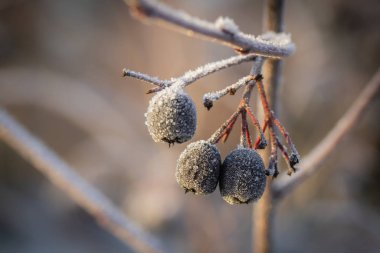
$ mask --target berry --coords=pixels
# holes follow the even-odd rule
[[[169,144],[178,143],[182,143],[191,139],[195,132],[197,120],[196,109],[194,103],[188,94],[186,94],[180,87],[168,87],[156,94],[150,101],[146,115],[146,123],[149,132],[155,142],[168,142]]]
[[[207,141],[201,140],[196,142],[189,144],[181,154],[177,162],[176,175],[176,179],[179,185],[187,191],[190,191],[198,195],[203,195],[211,193],[215,190],[218,182],[221,163],[221,158],[218,150],[216,146]]]
[[[225,159],[222,165],[219,185],[221,194],[224,200],[230,204],[235,204],[248,203],[260,199],[265,190],[266,182],[265,167],[263,161],[260,156],[255,150],[246,148],[237,148],[230,153]]]

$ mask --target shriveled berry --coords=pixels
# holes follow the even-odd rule
[[[203,195],[211,193],[214,191],[217,185],[219,177],[221,162],[220,154],[216,146],[207,141],[201,140],[196,142],[189,144],[181,154],[177,162],[176,175],[176,179],[179,185],[187,191],[190,191],[198,195]]]
[[[156,94],[150,101],[146,115],[146,123],[149,132],[155,142],[168,142],[169,144],[178,143],[182,143],[191,139],[195,132],[196,128],[197,118],[196,107],[190,96],[183,91],[182,88],[176,87],[168,87]]]
[[[221,194],[224,200],[230,204],[235,204],[248,203],[260,199],[264,192],[266,184],[265,166],[261,157],[255,150],[246,148],[237,148],[230,153],[225,159],[222,165],[219,185]]]

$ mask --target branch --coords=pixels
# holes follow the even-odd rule
[[[125,69],[123,70],[124,76],[134,77],[135,78],[146,81],[159,86],[158,88],[153,89],[148,93],[156,92],[172,85],[183,87],[187,86],[201,78],[213,73],[232,66],[245,62],[249,61],[253,61],[258,57],[253,54],[248,54],[246,55],[240,55],[234,56],[229,58],[214,62],[201,66],[194,70],[190,70],[180,77],[169,80],[160,80],[154,77],[144,74]]]
[[[245,85],[250,81],[254,79],[254,76],[250,75],[249,75],[240,79],[235,83],[231,85],[230,85],[223,89],[215,92],[209,92],[203,95],[203,103],[205,107],[209,110],[213,105],[213,102],[218,100],[227,94],[234,95],[236,92],[238,90]]]
[[[291,41],[289,35],[282,33],[277,34],[271,32],[258,37],[240,32],[236,24],[229,18],[219,17],[215,23],[208,22],[192,16],[182,11],[174,9],[157,1],[147,0],[137,0],[133,1],[129,0],[125,0],[129,5],[132,11],[140,17],[148,17],[152,19],[156,19],[174,25],[187,35],[195,34],[231,47],[241,52],[249,52],[268,57],[279,58],[291,55],[295,50],[295,46]]]
[[[356,100],[342,118],[337,122],[335,126],[317,146],[311,150],[307,156],[302,161],[299,166],[301,170],[290,179],[287,177],[282,177],[276,180],[273,189],[274,196],[278,199],[290,193],[295,188],[307,179],[321,168],[321,164],[326,160],[341,142],[345,136],[347,136],[356,124],[363,113],[374,99],[380,88],[380,67]]]
[[[168,86],[175,81],[173,80],[161,80],[156,77],[153,77],[143,73],[127,69],[123,69],[123,77],[132,77],[146,82],[157,86],[162,87]]]
[[[14,119],[4,110],[0,107],[0,139],[10,146],[37,169],[50,179],[52,183],[65,192],[80,206],[97,219],[101,226],[107,229],[126,244],[138,252],[147,253],[155,253],[164,252],[157,240],[144,232],[130,220],[103,194],[92,186],[86,181],[71,167],[66,163],[55,153],[29,132],[19,123]]]
[[[275,207],[273,204],[273,195],[272,191],[273,179],[268,178],[265,192],[260,201],[253,207],[252,220],[253,238],[252,251],[256,253],[271,253],[273,246],[273,227],[275,211]],[[266,92],[270,108],[277,112],[278,102],[278,94],[281,82],[282,70],[282,62],[274,59],[269,59],[264,66],[263,76],[265,77],[266,83],[265,92]],[[284,22],[284,14],[285,0],[266,0],[264,4],[263,31],[268,31],[283,32]],[[271,154],[270,150],[266,149],[262,153],[265,162],[270,165],[271,160],[270,158]],[[266,136],[272,145],[278,145],[275,141],[267,134]],[[265,121],[263,128],[264,130]]]

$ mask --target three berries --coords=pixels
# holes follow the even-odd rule
[[[186,192],[190,191],[196,194],[203,195],[211,193],[216,189],[218,182],[219,184],[220,192],[224,200],[230,204],[235,204],[248,203],[260,199],[264,192],[266,184],[265,166],[259,154],[253,149],[241,147],[234,150],[222,162],[220,154],[216,146],[208,141],[201,140],[196,142],[189,144],[179,157],[176,170],[176,179],[179,184]],[[159,142],[168,142],[169,144],[182,143],[191,139],[195,132],[197,119],[196,111],[194,103],[190,96],[183,91],[182,87],[172,85],[160,91],[151,99],[146,116],[146,124],[151,135],[154,141]]]

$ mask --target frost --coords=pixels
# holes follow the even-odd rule
[[[203,102],[206,107],[209,107],[210,103],[211,102],[215,101],[228,94],[233,94],[239,89],[245,85],[250,81],[252,80],[252,78],[251,74],[240,79],[235,83],[221,90],[215,92],[211,92],[204,94],[203,98]]]
[[[191,139],[195,132],[197,120],[196,110],[193,100],[179,87],[169,87],[157,93],[150,101],[146,115],[146,123],[148,130],[154,141],[158,142],[181,143]]]
[[[240,31],[239,28],[231,18],[227,17],[220,17],[215,21],[215,25],[216,27],[224,32],[226,32],[232,34],[237,33]]]
[[[224,200],[230,204],[235,204],[248,203],[260,199],[265,189],[266,183],[265,166],[259,154],[252,149],[242,148],[237,148],[230,153],[225,159],[222,166],[220,177],[220,191]]]
[[[195,194],[202,195],[212,193],[215,189],[218,183],[221,163],[221,159],[220,154],[216,146],[207,141],[201,140],[196,142],[189,144],[181,154],[177,162],[176,175],[176,179],[179,185],[187,191],[191,191]]]

